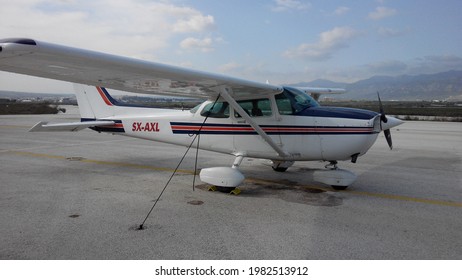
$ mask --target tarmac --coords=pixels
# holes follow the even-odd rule
[[[335,191],[328,186],[312,181],[307,174],[310,170],[324,167],[324,162],[298,162],[285,173],[274,172],[263,160],[245,159],[240,168],[247,179],[241,187],[241,194],[236,196],[218,192],[211,192],[197,179],[193,190],[194,149],[190,151],[146,222],[143,230],[138,230],[187,148],[84,130],[80,132],[47,132],[31,133],[27,130],[39,121],[70,122],[79,120],[76,108],[70,108],[67,114],[0,116],[0,259],[155,259],[194,259],[198,260],[255,259],[328,259],[462,259],[462,124],[445,122],[407,122],[392,130],[394,149],[390,151],[382,134],[366,155],[359,158],[357,163],[341,162],[338,166],[358,174],[358,179],[345,191]],[[199,151],[199,168],[233,165],[234,156]]]

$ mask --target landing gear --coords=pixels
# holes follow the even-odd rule
[[[331,185],[332,188],[336,190],[344,190],[348,188],[348,186],[333,185]]]
[[[331,170],[338,170],[338,165],[337,167],[338,162],[336,161],[330,161],[329,164],[328,164],[324,167]],[[344,190],[348,188],[348,185],[331,185],[332,188],[336,190]]]
[[[274,171],[279,172],[285,172],[288,168],[294,164],[294,161],[273,161],[272,168]]]
[[[241,192],[240,188],[236,187],[228,187],[214,186],[210,186],[208,189],[208,191],[216,191],[224,193],[227,193],[233,195],[239,195]]]
[[[338,162],[336,161],[330,161],[329,164],[328,164],[324,167],[327,168],[331,170],[338,170],[338,165],[337,167]],[[348,186],[342,185],[331,185],[332,188],[336,190],[344,190],[348,188]]]
[[[334,160],[335,161],[329,161],[329,164],[328,164],[324,167],[332,170],[337,170],[338,168],[337,166],[338,162]]]
[[[357,176],[353,173],[347,170],[339,169],[337,165],[338,163],[337,161],[333,160],[328,162],[330,163],[325,166],[326,170],[318,170],[314,172],[313,179],[316,181],[329,185],[331,185],[333,189],[338,190],[344,190],[356,180]]]
[[[209,187],[209,191],[216,191],[234,194],[239,195],[240,191],[237,187],[244,181],[245,177],[238,169],[239,166],[242,162],[244,155],[237,155],[232,167],[215,167],[202,169],[200,173],[200,180],[213,186]]]
[[[238,170],[234,168],[228,167],[214,167],[210,168],[206,168],[202,169],[200,173],[200,180],[211,185],[232,188],[239,186],[243,182],[244,178],[243,174]]]
[[[283,172],[287,171],[288,168],[280,167],[272,167],[273,170],[277,172]]]

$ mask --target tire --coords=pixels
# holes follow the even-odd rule
[[[218,192],[227,193],[229,193],[235,189],[235,187],[228,187],[216,186]]]
[[[272,167],[274,171],[279,172],[283,172],[287,171],[288,168],[280,167],[274,168],[276,167]]]

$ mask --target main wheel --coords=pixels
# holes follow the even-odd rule
[[[225,193],[229,193],[237,188],[234,187],[230,187],[216,186],[217,191],[220,192]]]
[[[272,167],[274,171],[279,172],[283,172],[287,171],[288,168],[284,167],[275,167],[277,168],[273,167]]]
[[[348,186],[333,185],[332,184],[332,188],[336,190],[344,190],[348,188]]]

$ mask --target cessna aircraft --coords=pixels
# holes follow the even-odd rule
[[[0,70],[71,82],[75,83],[76,94],[81,116],[81,122],[58,124],[38,123],[29,131],[76,131],[88,128],[98,131],[186,146],[190,146],[196,135],[201,136],[198,148],[233,155],[236,159],[231,167],[212,167],[201,169],[200,178],[203,182],[231,190],[243,183],[244,177],[238,168],[245,157],[271,160],[273,169],[280,172],[286,171],[295,161],[329,161],[324,170],[314,170],[313,179],[339,190],[347,188],[356,178],[355,173],[337,168],[338,160],[357,161],[358,157],[364,155],[377,139],[379,132],[384,131],[388,144],[392,148],[390,129],[403,123],[398,119],[384,115],[379,97],[380,113],[364,110],[320,106],[315,99],[324,93],[343,93],[342,89],[300,88],[272,85],[134,59],[53,44],[30,39],[16,38],[0,40]],[[190,111],[185,111],[135,107],[120,103],[111,96],[106,88],[137,93],[208,99]]]

